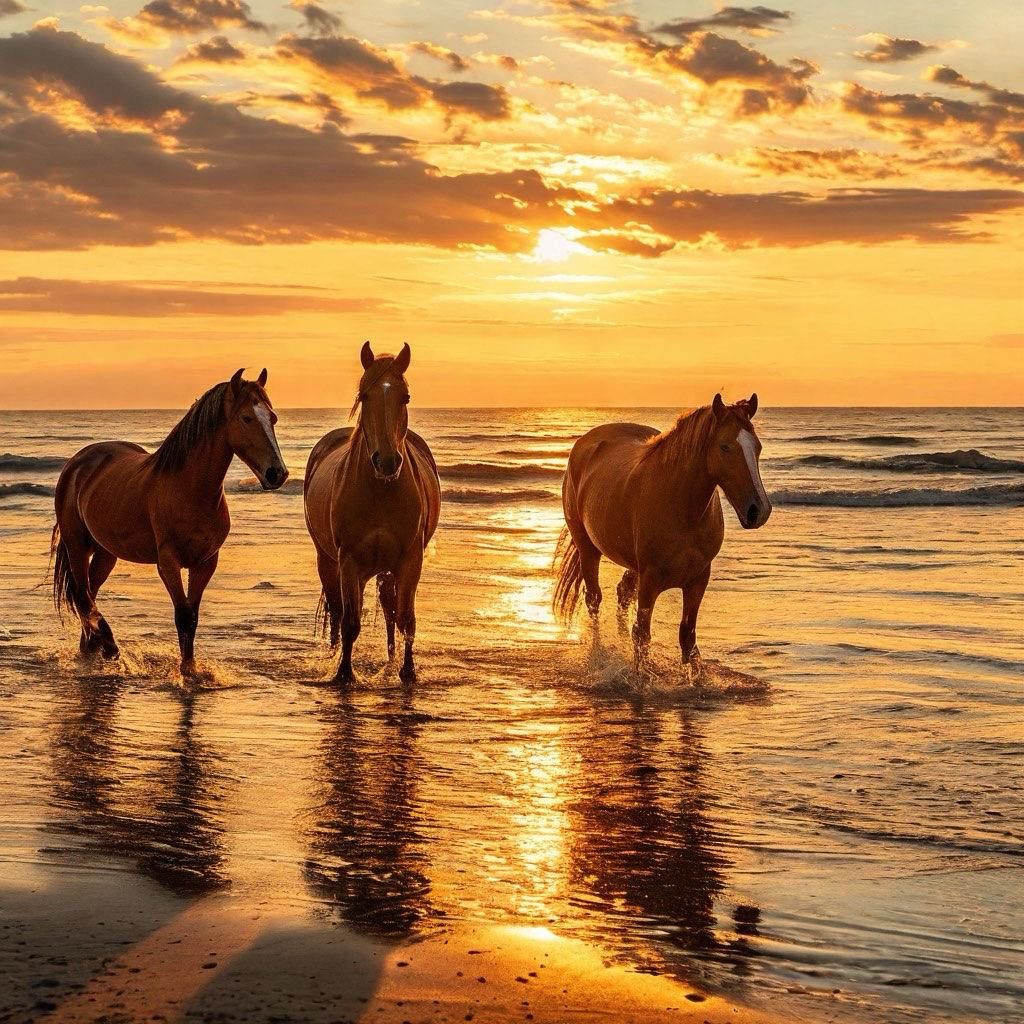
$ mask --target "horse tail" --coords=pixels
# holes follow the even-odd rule
[[[61,536],[59,523],[54,525],[51,538],[50,559],[53,569],[53,599],[54,607],[62,623],[64,622],[64,608],[77,615],[75,596],[75,583],[66,544]]]
[[[583,584],[582,562],[579,551],[569,532],[568,527],[564,527],[558,539],[553,562],[553,570],[557,576],[552,605],[557,618],[566,622],[571,621],[575,614],[580,601]]]

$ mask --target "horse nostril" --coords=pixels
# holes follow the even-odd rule
[[[757,521],[759,514],[759,507],[755,504],[751,504],[748,509],[746,515],[746,524],[748,527],[754,525]]]
[[[380,471],[380,455],[378,451],[374,451],[371,455],[370,460],[372,465],[375,470]]]
[[[272,466],[266,470],[265,475],[267,482],[273,485],[278,483],[280,476],[278,469]]]

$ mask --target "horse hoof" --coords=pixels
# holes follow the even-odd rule
[[[399,676],[400,680],[406,683],[414,683],[417,679],[417,675],[415,669],[410,665],[403,665],[399,672]]]
[[[103,650],[103,657],[108,660],[113,660],[120,657],[120,653],[119,649],[116,645],[112,647],[105,647]]]
[[[354,683],[356,678],[354,673],[349,669],[344,671],[340,670],[335,674],[334,681],[336,684],[345,686]]]

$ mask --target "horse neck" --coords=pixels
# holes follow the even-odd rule
[[[657,447],[656,458],[649,463],[656,468],[658,490],[672,496],[674,508],[681,508],[686,522],[692,523],[698,522],[706,512],[716,489],[716,482],[706,468],[706,456],[703,450],[684,449],[681,432],[678,427]],[[681,506],[677,499],[682,496]]]
[[[199,504],[215,504],[219,501],[223,491],[223,483],[234,454],[227,442],[227,428],[223,426],[213,434],[196,445],[188,454],[182,467],[176,473],[183,490]]]

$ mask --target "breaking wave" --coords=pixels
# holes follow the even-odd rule
[[[30,482],[0,483],[0,500],[23,495],[29,495],[45,497],[52,497],[54,493],[54,487],[42,484]]]
[[[530,479],[560,479],[565,471],[561,468],[544,466],[533,463],[517,464],[504,464],[480,462],[468,462],[439,466],[439,474],[443,480],[497,482]]]
[[[55,456],[28,456],[9,453],[5,453],[0,456],[0,472],[12,472],[61,469],[66,462],[66,458]]]
[[[829,489],[815,490],[785,489],[774,492],[771,497],[774,504],[833,507],[897,508],[910,507],[981,507],[1000,506],[1013,507],[1024,506],[1024,483],[977,487],[958,490],[935,488],[907,488],[887,490],[843,490]]]
[[[555,492],[541,488],[530,488],[514,490],[494,490],[475,488],[445,488],[442,492],[443,500],[459,504],[501,504],[549,501],[557,497]]]
[[[988,455],[976,449],[914,454],[903,454],[870,459],[858,459],[839,456],[816,454],[799,457],[795,461],[801,465],[837,468],[855,470],[876,470],[917,473],[941,471],[984,473],[1024,473],[1024,460],[1003,459]]]
[[[915,446],[921,442],[915,437],[896,435],[874,435],[852,436],[817,434],[794,438],[793,441],[808,443],[848,443],[882,447]]]

